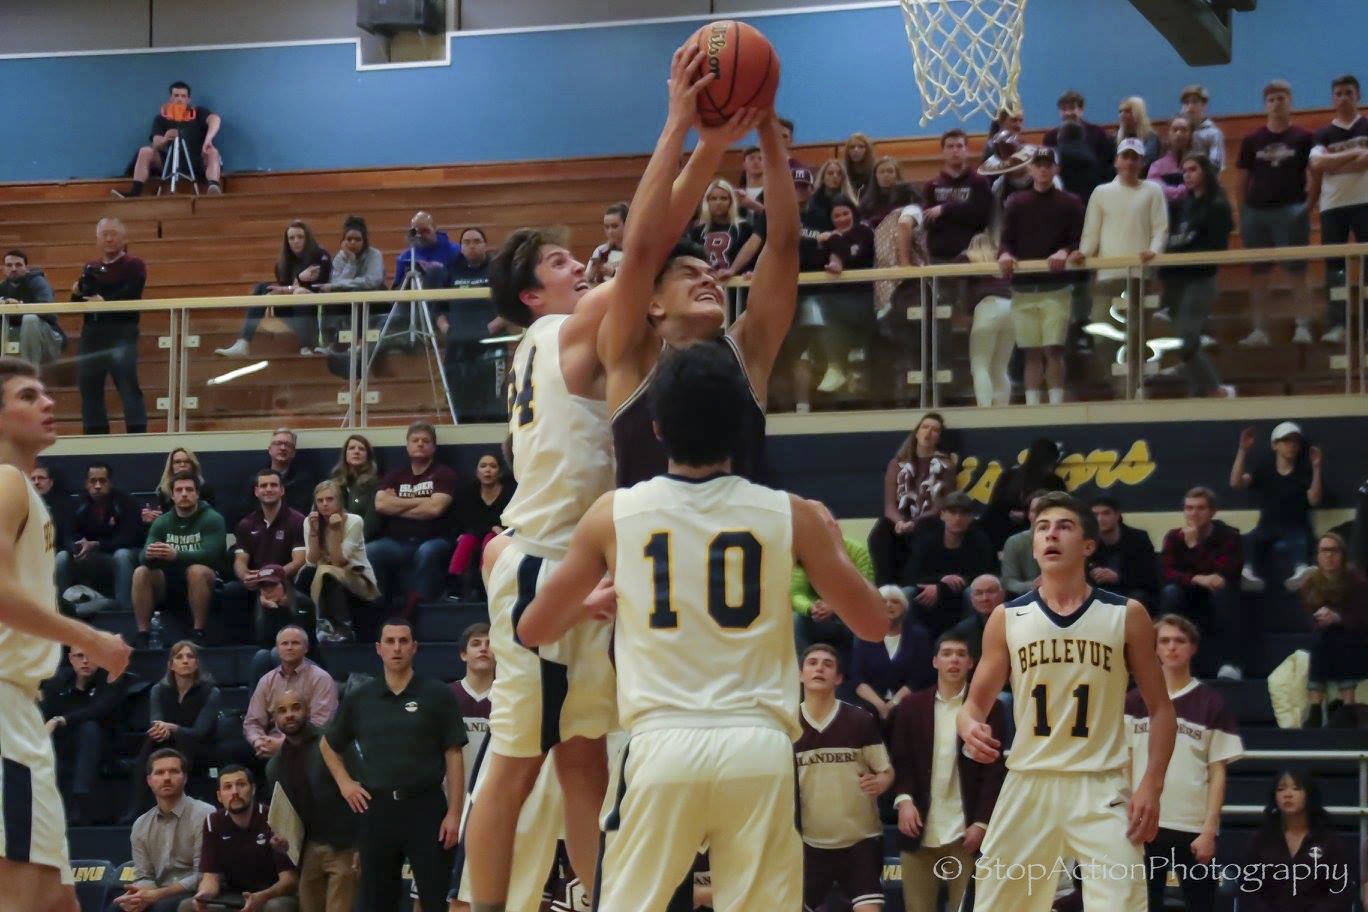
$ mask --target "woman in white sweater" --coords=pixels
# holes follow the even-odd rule
[[[305,525],[306,564],[316,568],[311,587],[311,596],[318,610],[317,637],[322,642],[343,642],[353,640],[352,613],[355,604],[377,598],[378,592],[377,579],[366,555],[362,516],[346,512],[337,483],[327,479],[317,485],[314,492],[315,510],[307,517]]]

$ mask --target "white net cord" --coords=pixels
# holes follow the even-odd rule
[[[916,80],[923,101],[921,120],[922,125],[943,114],[981,111],[994,118],[1001,108],[1020,110],[1018,87],[1026,0],[900,0],[913,57]]]

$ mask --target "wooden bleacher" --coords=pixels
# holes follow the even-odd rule
[[[286,221],[303,217],[327,249],[336,249],[342,217],[353,214],[366,218],[374,245],[385,252],[389,274],[413,212],[425,208],[453,235],[468,224],[484,227],[494,245],[520,224],[566,225],[574,252],[583,257],[601,240],[601,213],[606,204],[630,198],[646,157],[624,157],[357,170],[228,175],[223,197],[180,195],[119,201],[108,192],[127,183],[122,179],[0,185],[0,245],[25,248],[33,265],[44,267],[59,300],[66,298],[84,262],[93,257],[93,227],[100,217],[117,214],[129,229],[131,250],[149,263],[148,299],[246,294],[254,283],[269,279]],[[191,358],[189,393],[201,397],[191,430],[259,426],[266,415],[288,417],[300,425],[335,426],[342,411],[335,399],[346,383],[327,372],[321,359],[300,357],[292,336],[259,334],[252,353],[271,360],[269,369],[221,388],[203,386],[205,379],[239,364],[211,354],[237,337],[240,311],[195,312],[191,330],[201,336],[200,350]],[[1223,377],[1246,393],[1326,392],[1342,389],[1342,377],[1329,369],[1330,351],[1318,346],[1247,353],[1232,344],[1247,331],[1248,269],[1228,268],[1221,274],[1222,294],[1210,325],[1221,344],[1214,358]],[[420,357],[390,354],[376,385],[382,395],[371,416],[396,423],[433,413],[431,387]],[[167,352],[156,343],[168,325],[166,314],[144,314],[139,368],[154,430],[165,428],[165,414],[153,408],[167,386]],[[892,154],[902,162],[906,178],[921,183],[939,170],[939,139],[926,137],[879,141],[877,154]],[[944,392],[950,404],[967,401],[967,313],[954,320],[950,345],[956,382]],[[74,371],[60,365],[53,374],[63,432],[79,432],[79,398],[74,387]],[[1240,138],[1264,119],[1254,115],[1222,119],[1233,162]],[[832,144],[795,148],[795,156],[815,167],[839,150]],[[1310,110],[1295,119],[1309,128],[1325,121],[1329,113]],[[1290,336],[1290,319],[1271,320],[1275,340]],[[1088,393],[1105,396],[1110,384],[1099,372]],[[61,320],[73,340],[79,334],[79,316]],[[725,160],[723,174],[740,172],[739,153]],[[1231,166],[1223,178],[1232,195],[1238,172]],[[111,416],[120,413],[111,387]]]

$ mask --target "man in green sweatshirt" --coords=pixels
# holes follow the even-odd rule
[[[188,603],[193,623],[193,640],[203,645],[207,619],[217,575],[223,567],[226,543],[226,526],[222,516],[211,507],[200,501],[198,480],[192,472],[174,474],[171,483],[174,509],[163,514],[152,523],[138,568],[133,575],[132,599],[137,627],[134,648],[148,648],[149,629],[154,609],[159,602],[170,606]]]
[[[796,563],[792,571],[791,602],[794,610],[795,636],[799,654],[815,642],[827,642],[843,652],[843,664],[848,664],[850,651],[853,640],[850,632],[812,587],[805,570]],[[873,560],[863,539],[844,536],[835,520],[828,511],[823,510],[831,528],[841,535],[848,556],[863,576],[872,582],[874,578]]]

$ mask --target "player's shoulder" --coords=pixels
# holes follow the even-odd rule
[[[1036,607],[1039,603],[1039,594],[1037,589],[1031,589],[1026,592],[1008,601],[1004,602],[1002,607],[1008,609],[1008,614],[1020,615],[1025,613],[1022,609],[1026,609]]]
[[[0,463],[0,485],[13,485],[20,488],[24,488],[27,477],[23,471],[17,466],[7,463]]]
[[[1099,587],[1100,588],[1094,588],[1092,598],[1094,602],[1099,604],[1122,608],[1127,608],[1132,601],[1127,596],[1110,591]]]

